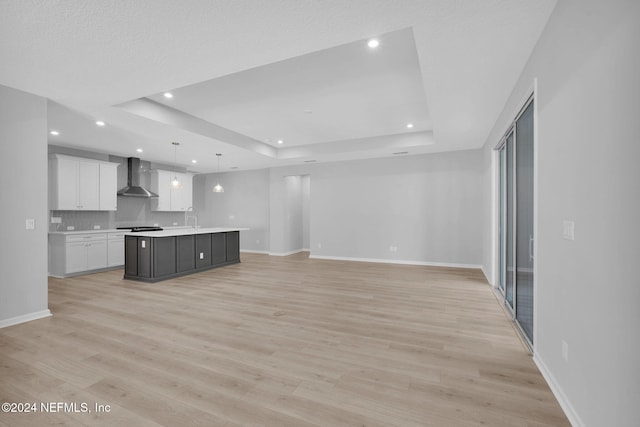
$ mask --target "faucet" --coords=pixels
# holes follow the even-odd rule
[[[193,214],[194,215],[188,215],[188,212],[193,212],[193,207],[188,207],[185,212],[185,226],[187,226],[188,220],[188,219],[192,218],[194,221],[194,223],[193,228],[196,229],[198,228],[197,221],[197,215]]]

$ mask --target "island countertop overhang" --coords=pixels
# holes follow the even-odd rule
[[[159,231],[133,232],[128,232],[124,235],[128,236],[149,237],[169,237],[191,235],[203,234],[222,233],[238,231],[246,231],[250,228],[237,228],[215,227],[202,228],[177,229],[167,229]]]

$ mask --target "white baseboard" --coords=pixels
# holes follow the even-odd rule
[[[383,259],[373,258],[343,257],[316,255],[310,255],[310,258],[317,259],[363,262],[397,264],[425,266],[446,267],[453,268],[476,269],[480,269],[481,265],[450,263],[434,262],[430,262],[407,260]]]
[[[11,326],[30,321],[35,320],[42,318],[51,316],[52,315],[49,309],[40,311],[14,317],[8,319],[0,320],[0,328]]]
[[[569,400],[555,379],[555,378],[547,368],[543,361],[539,358],[535,352],[534,353],[533,360],[542,374],[550,388],[573,427],[584,427],[585,425],[571,404]]]
[[[493,287],[495,287],[486,270],[485,269],[485,268],[483,264],[480,268],[488,283]]]
[[[243,253],[249,253],[264,254],[268,255],[269,253],[268,251],[250,250],[241,249],[240,252]]]
[[[292,255],[298,253],[308,251],[304,249],[297,249],[299,250],[289,251],[291,252],[279,253],[269,252],[269,255],[274,256],[287,256]]]

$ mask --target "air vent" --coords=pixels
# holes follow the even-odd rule
[[[408,151],[404,151],[402,152],[397,152],[391,153],[394,155],[401,155],[408,154]]]
[[[303,162],[308,163],[313,163],[317,161],[315,160],[306,160]]]

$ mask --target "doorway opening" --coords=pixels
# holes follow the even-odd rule
[[[289,176],[285,176],[285,187],[284,244],[284,254],[290,254],[301,252],[309,252],[310,244],[310,175],[293,175]]]

